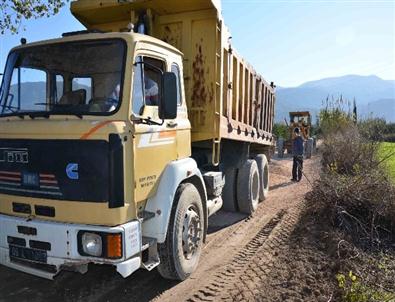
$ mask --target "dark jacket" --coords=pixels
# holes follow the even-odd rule
[[[296,137],[293,141],[293,147],[292,152],[294,156],[302,156],[304,153],[304,142],[302,137],[300,136],[296,136]]]

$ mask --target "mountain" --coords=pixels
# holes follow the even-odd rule
[[[341,96],[345,99],[351,102],[355,98],[360,116],[369,116],[371,112],[373,116],[383,116],[383,112],[387,111],[388,100],[395,99],[395,81],[391,80],[384,80],[374,75],[368,76],[349,75],[345,76],[328,78],[307,82],[297,87],[277,89],[277,97],[275,119],[277,122],[282,121],[285,117],[288,118],[288,111],[309,110],[315,116],[319,111],[322,106],[323,102],[328,97],[336,99]],[[387,99],[387,103],[381,101]],[[368,105],[377,102],[378,104]]]
[[[371,102],[368,105],[368,113],[372,115],[374,117],[383,118],[387,121],[390,122],[395,123],[395,99],[382,99],[377,101]]]

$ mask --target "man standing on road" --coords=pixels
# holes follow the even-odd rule
[[[297,127],[294,129],[295,137],[293,141],[293,146],[292,150],[293,158],[292,179],[290,180],[295,181],[300,181],[302,177],[303,164],[304,142],[303,138],[300,134],[300,129]]]

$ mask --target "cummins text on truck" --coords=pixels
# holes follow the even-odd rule
[[[196,269],[206,235],[209,216],[221,208],[251,214],[268,193],[269,181],[268,159],[274,143],[272,133],[275,97],[273,84],[269,84],[232,48],[230,35],[222,19],[219,0],[182,1],[170,0],[80,0],[71,2],[71,13],[86,27],[86,31],[65,33],[59,39],[19,45],[8,56],[0,92],[0,263],[12,268],[50,279],[62,270],[86,272],[89,263],[113,265],[124,278],[140,268],[151,270],[156,267],[164,278],[184,280]]]

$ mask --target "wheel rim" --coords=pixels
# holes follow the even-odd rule
[[[199,247],[201,238],[201,230],[202,232],[201,223],[200,217],[198,211],[195,206],[191,205],[187,210],[184,216],[183,228],[182,237],[182,244],[184,256],[187,260],[191,259],[197,251]]]

